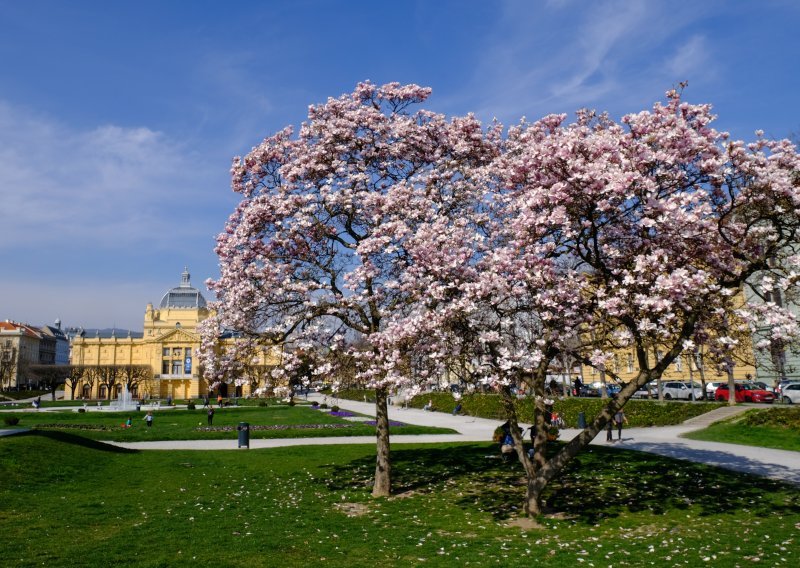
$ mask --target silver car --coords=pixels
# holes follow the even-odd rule
[[[793,383],[789,383],[783,386],[781,397],[781,400],[785,403],[789,404],[796,403],[800,403],[800,382]]]
[[[703,392],[698,383],[694,383],[693,388],[689,382],[671,381],[666,381],[662,386],[663,398],[666,400],[676,399],[683,400],[700,400],[703,396]]]

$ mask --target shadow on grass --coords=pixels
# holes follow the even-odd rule
[[[74,434],[61,431],[49,430],[31,430],[24,433],[18,434],[18,436],[35,436],[63,443],[75,445],[94,450],[115,453],[123,453],[130,454],[137,453],[140,451],[120,447]]]
[[[692,509],[693,514],[714,515],[746,511],[754,517],[776,514],[800,514],[800,495],[786,484],[755,476],[733,472],[701,464],[633,451],[592,447],[578,456],[548,485],[543,498],[547,510],[561,513],[581,524],[593,524],[604,518],[613,518],[627,513],[648,512],[657,515]],[[527,490],[524,471],[518,462],[504,463],[499,459],[497,445],[462,445],[438,448],[405,449],[392,452],[393,493],[454,493],[448,501],[464,508],[475,508],[490,513],[498,522],[520,514]],[[332,468],[328,487],[333,490],[348,489],[365,490],[371,486],[375,465],[374,457],[367,457]],[[548,448],[548,454],[553,455],[561,444]]]
[[[747,458],[739,453],[730,452],[722,450],[700,449],[691,448],[681,443],[654,443],[638,442],[634,440],[628,445],[632,449],[674,458],[706,463],[724,468],[796,484],[800,484],[800,471],[796,468],[789,467],[778,463],[767,463]]]
[[[642,452],[597,448],[578,456],[578,463],[571,463],[564,473],[551,484],[545,497],[550,508],[567,513],[591,524],[604,517],[616,517],[623,513],[649,511],[657,515],[690,509],[702,516],[733,513],[745,510],[753,517],[766,516],[772,514],[800,514],[800,498],[794,488],[783,483],[757,476],[730,471],[703,464],[668,458]]]

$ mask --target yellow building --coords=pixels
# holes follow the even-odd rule
[[[702,377],[706,382],[719,381],[727,381],[727,373],[717,364],[699,353],[693,356],[689,354],[683,354],[672,363],[665,371],[662,377],[662,381],[689,381],[690,378],[699,383]],[[611,368],[620,378],[624,382],[628,382],[636,377],[640,370],[634,349],[619,350],[614,356]],[[735,357],[733,371],[735,380],[742,381],[755,377],[755,367],[751,350],[749,344],[741,348]],[[601,373],[596,369],[585,365],[581,370],[583,377],[583,382],[590,383],[601,381]],[[662,350],[655,350],[649,357],[656,357],[660,359],[663,354]]]
[[[728,380],[727,372],[719,362],[710,357],[706,350],[701,346],[695,353],[685,352],[666,369],[661,379],[663,381],[687,381],[691,379],[699,383],[703,380],[710,382]],[[752,380],[756,376],[755,359],[749,328],[742,325],[739,331],[738,344],[731,354],[731,362],[733,366],[733,374],[736,381]],[[641,372],[635,350],[631,348],[617,350],[609,368],[624,382],[630,382]],[[579,369],[584,383],[602,382],[601,372],[592,367],[586,366]],[[652,366],[655,360],[661,360],[667,347],[662,346],[651,346],[647,353],[648,365]],[[741,291],[734,296],[734,308],[740,308],[746,305],[745,295]],[[730,312],[729,318],[736,318],[734,314]]]
[[[187,399],[200,397],[210,393],[209,385],[202,375],[197,356],[200,345],[200,336],[197,330],[198,324],[210,315],[207,303],[200,291],[191,286],[189,272],[185,269],[182,275],[180,285],[165,292],[157,309],[151,304],[146,305],[142,337],[94,337],[76,336],[72,342],[71,364],[85,367],[146,365],[152,370],[151,379],[140,382],[131,388],[134,397]],[[249,396],[259,382],[255,379],[238,381],[245,384],[221,384],[215,393],[224,396]],[[108,399],[108,386],[84,379],[76,390],[77,397]],[[265,356],[260,366],[260,375],[264,375],[262,367],[278,358]],[[122,389],[122,384],[116,384],[110,398],[116,398]]]

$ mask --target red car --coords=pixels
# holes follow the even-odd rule
[[[757,386],[750,384],[735,384],[735,402],[773,403],[775,399],[775,395],[771,392],[762,389]],[[715,394],[715,401],[728,401],[729,393],[729,387],[727,382],[717,387]]]

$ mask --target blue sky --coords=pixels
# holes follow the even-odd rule
[[[450,115],[473,112],[486,122],[496,117],[506,124],[586,107],[609,111],[614,118],[650,107],[669,87],[688,80],[687,101],[712,103],[719,117],[716,127],[748,140],[758,128],[775,138],[800,133],[800,1],[563,0],[535,1],[434,0],[398,2],[348,0],[242,1],[88,1],[0,0],[0,317],[44,325],[60,317],[65,325],[141,329],[146,302],[157,303],[167,289],[177,284],[186,265],[197,288],[219,272],[212,241],[237,201],[229,186],[229,161],[281,127],[303,121],[308,105],[351,91],[358,81],[419,83],[434,88],[427,108]]]

